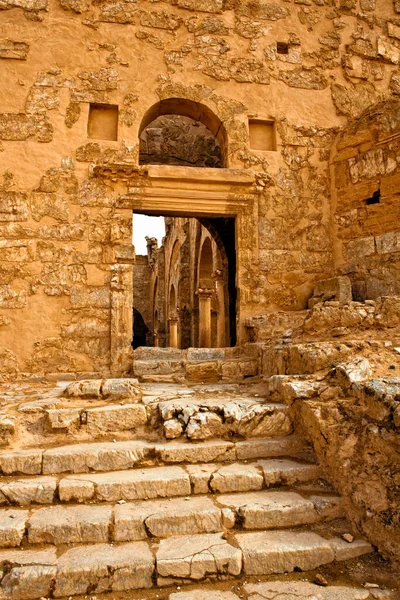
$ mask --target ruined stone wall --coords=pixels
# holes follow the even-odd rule
[[[150,290],[151,270],[147,256],[136,256],[134,265],[133,266],[133,308],[139,312],[149,330],[148,335],[148,345],[152,345],[153,341],[153,323],[152,302]]]
[[[380,103],[367,111],[341,134],[335,146],[332,159],[334,193],[333,202],[334,224],[337,236],[336,250],[336,259],[340,272],[348,275],[352,281],[354,299],[360,300],[371,299],[387,295],[400,295],[400,111],[400,101],[394,100]],[[400,35],[400,29],[392,26],[389,30]],[[391,87],[398,77],[394,73],[391,79]]]
[[[223,166],[255,172],[255,186],[249,198],[238,186],[233,193],[236,201],[250,202],[238,241],[244,259],[239,263],[240,305],[246,307],[246,316],[277,308],[304,308],[316,280],[333,273],[329,156],[336,134],[369,107],[399,94],[398,83],[400,5],[394,0],[323,0],[260,2],[225,0],[116,1],[64,0],[6,0],[1,6],[0,53],[2,84],[0,91],[0,294],[0,346],[2,371],[67,372],[122,372],[129,363],[132,276],[131,207],[120,200],[128,192],[134,195],[139,181],[129,177],[138,167],[140,126],[148,110],[159,102],[178,97],[208,109],[207,125],[223,143]],[[150,185],[140,171],[141,185]],[[392,232],[389,223],[383,234]]]

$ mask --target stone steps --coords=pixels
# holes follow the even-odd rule
[[[371,547],[363,541],[356,540],[349,545],[338,537],[326,538],[313,532],[282,530],[261,532],[233,533],[227,537],[222,533],[210,533],[198,535],[171,537],[156,543],[142,541],[117,544],[103,543],[77,546],[66,549],[49,546],[36,550],[0,550],[0,565],[7,568],[0,585],[0,599],[32,600],[43,597],[58,597],[151,588],[157,586],[191,583],[205,579],[224,579],[235,578],[241,575],[267,575],[273,573],[291,572],[296,569],[307,570],[335,561],[346,560],[349,555],[351,545],[351,556],[356,557],[371,551]]]
[[[217,439],[198,442],[181,442],[155,443],[138,440],[118,442],[106,442],[74,444],[45,449],[41,448],[33,448],[16,451],[0,451],[0,472],[4,475],[44,475],[64,473],[81,473],[96,471],[124,470],[150,464],[191,463],[224,462],[291,455],[307,450],[307,444],[298,436],[292,435],[281,438],[256,438],[233,442]]]
[[[233,435],[259,437],[282,437],[292,432],[292,425],[286,404],[266,402],[261,399],[232,399],[225,403],[218,399],[207,399],[202,401],[197,399],[180,399],[143,403],[98,406],[90,408],[84,405],[73,407],[63,407],[44,410],[45,426],[51,434],[58,434],[58,441],[62,435],[66,438],[71,434],[83,440],[97,438],[121,432],[128,432],[131,439],[134,435],[141,436],[146,431],[153,434],[158,431],[160,437],[164,436],[169,439],[179,437],[183,435],[190,439],[199,440],[215,437],[229,437]]]
[[[220,591],[206,590],[203,585],[200,589],[192,589],[189,591],[180,591],[171,593],[168,597],[168,600],[240,600],[243,596],[243,590],[247,595],[248,600],[271,600],[275,598],[280,598],[280,600],[308,600],[312,599],[325,600],[371,600],[374,598],[394,598],[394,595],[388,595],[380,596],[376,594],[371,595],[368,590],[348,584],[335,585],[327,587],[322,587],[310,582],[295,580],[290,581],[282,581],[251,583],[245,583],[241,589],[239,595],[231,591]]]
[[[259,366],[258,347],[247,346],[246,348],[190,348],[186,350],[182,350],[171,348],[139,348],[134,351],[133,374],[142,382],[166,382],[181,383],[186,381],[190,383],[213,382],[236,382],[257,376],[259,372]]]
[[[62,502],[112,502],[162,498],[195,494],[245,492],[267,488],[280,484],[289,485],[314,480],[322,474],[318,465],[312,463],[286,458],[277,458],[244,463],[209,463],[145,467],[126,470],[79,474],[62,476],[39,476],[26,479],[12,478],[0,483],[1,503],[22,506],[33,504],[51,504],[58,500]]]
[[[310,446],[293,432],[287,405],[264,401],[265,385],[193,386],[148,385],[140,389],[135,380],[87,380],[74,383],[66,394],[63,383],[44,398],[20,405],[15,430],[31,447],[21,450],[0,452],[0,595],[0,600],[34,600],[127,591],[163,588],[163,596],[175,600],[165,587],[207,581],[276,575],[297,570],[310,570],[322,565],[359,556],[372,550],[362,539],[347,543],[340,536],[352,528],[344,519],[343,502],[323,479],[323,471],[314,461]],[[205,360],[203,349],[193,359],[200,371]],[[231,361],[241,361],[233,348]],[[209,600],[222,600],[217,593]]]
[[[124,387],[115,380],[90,380],[61,385],[34,400],[21,402],[0,412],[0,420],[4,429],[8,423],[2,443],[11,447],[18,444],[22,437],[31,446],[44,442],[49,445],[64,445],[72,438],[79,443],[115,439],[120,441],[138,439],[158,439],[161,443],[167,439],[190,439],[196,441],[215,438],[230,440],[234,437],[245,439],[249,437],[284,437],[292,433],[293,427],[288,405],[278,401],[268,401],[263,397],[266,386],[236,385],[216,386],[189,386],[148,385],[140,388],[135,379],[123,380],[127,389],[129,385],[136,392],[130,396],[124,395]],[[99,390],[107,390],[113,383],[114,397],[109,392],[104,396]],[[256,390],[262,389],[263,393],[252,392],[252,388]]]
[[[55,505],[27,510],[13,508],[0,509],[0,547],[16,547],[25,544],[52,544],[57,546],[67,544],[135,541],[151,537],[162,538],[179,535],[189,535],[222,531],[233,528],[247,530],[292,527],[343,517],[341,497],[316,491],[310,494],[294,490],[250,492],[209,496],[175,497],[169,496],[162,500],[149,500],[111,504]]]

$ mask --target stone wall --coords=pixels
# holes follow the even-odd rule
[[[355,263],[353,281],[359,281],[360,296],[366,280],[381,290],[396,287],[393,264],[385,248],[397,249],[395,219],[386,220],[386,224],[351,230],[346,239],[340,224],[333,230],[329,157],[334,141],[341,130],[348,133],[361,114],[400,95],[398,77],[400,7],[391,0],[328,0],[303,3],[282,1],[186,0],[125,2],[78,0],[6,0],[2,6],[0,57],[4,83],[0,91],[0,331],[1,362],[18,372],[122,372],[128,368],[131,333],[132,282],[131,209],[139,190],[148,190],[154,185],[144,166],[139,168],[139,137],[144,123],[170,110],[202,122],[220,143],[224,167],[252,173],[254,186],[233,185],[230,197],[233,205],[243,207],[238,223],[238,306],[240,318],[268,310],[305,308],[315,282],[345,263],[340,254],[354,238],[356,256],[367,256],[368,277],[358,274],[362,260]],[[382,124],[385,140],[376,138],[373,147],[388,152],[384,175],[391,191],[381,190],[382,203],[396,201],[398,161],[395,151],[397,124]],[[351,177],[364,177],[357,162],[351,165]],[[377,265],[384,255],[384,274],[374,277]],[[224,215],[232,216],[232,204],[224,200]],[[390,114],[396,113],[396,104],[388,104]],[[378,239],[372,252],[371,235]],[[258,135],[248,133],[256,124]],[[213,215],[212,201],[206,213]]]
[[[374,299],[383,295],[400,295],[400,102],[394,100],[383,102],[367,110],[344,131],[336,142],[332,158],[333,174],[333,207],[335,231],[337,235],[337,242],[335,246],[336,260],[340,272],[349,276],[352,281],[354,300]],[[387,47],[382,45],[382,52]],[[400,47],[397,51],[400,57]],[[391,81],[397,78],[393,75]]]

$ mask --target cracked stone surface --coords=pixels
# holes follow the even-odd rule
[[[183,536],[179,538],[171,538],[161,541],[156,557],[158,575],[163,578],[193,579],[194,580],[202,579],[207,576],[216,576],[220,574],[239,575],[242,567],[242,554],[240,550],[231,546],[223,537],[221,533],[193,536]]]
[[[121,591],[131,589],[150,588],[152,584],[152,576],[154,569],[154,558],[147,544],[142,542],[137,542],[113,547],[106,544],[101,544],[94,546],[83,546],[70,549],[59,558],[54,593],[54,597],[91,593],[99,593],[107,591]]]
[[[70,480],[73,486],[76,481],[86,481],[95,485],[95,498],[100,501],[115,502],[119,500],[136,500],[176,496],[185,496],[191,493],[189,476],[182,467],[172,466],[168,467],[156,467],[148,469],[136,469],[125,471],[115,471],[111,472],[80,475],[64,479],[64,485],[67,486]]]
[[[48,476],[50,477],[42,477],[35,479],[30,479],[14,481],[1,485],[0,486],[0,491],[7,499],[10,503],[20,505],[28,505],[33,503],[38,504],[50,504],[53,502],[57,485],[57,478]]]
[[[257,462],[263,468],[265,485],[268,486],[279,484],[291,485],[301,481],[308,481],[318,477],[321,471],[320,465],[304,463],[289,459],[277,458],[275,459],[261,460]]]
[[[87,410],[87,428],[88,432],[93,433],[113,431],[134,430],[141,426],[145,425],[147,421],[147,415],[145,407],[141,404],[127,404],[119,406],[106,406]]]
[[[48,543],[56,545],[76,543],[104,542],[108,541],[112,514],[112,506],[103,506],[89,505],[87,506],[55,506],[43,508],[38,510],[33,513],[29,520],[28,527],[28,541],[33,544]]]
[[[224,466],[217,470],[211,475],[210,484],[211,489],[216,492],[222,493],[234,491],[239,491],[259,490],[263,487],[264,479],[261,470],[255,465],[245,465],[237,463]]]
[[[243,553],[244,570],[247,575],[265,575],[276,573],[292,572],[295,568],[305,571],[310,570],[334,560],[334,552],[329,542],[315,533],[292,531],[290,536],[284,531],[268,531],[262,532],[237,533],[235,537]]]
[[[26,523],[29,513],[28,511],[15,509],[0,509],[0,547],[12,547],[20,545],[24,536]]]
[[[291,582],[283,582],[269,582],[253,584],[248,583],[244,586],[250,600],[365,600],[370,598],[369,590],[357,589],[345,586],[330,586],[325,588],[311,583],[301,581]]]
[[[216,506],[210,498],[203,497],[177,498],[173,500],[153,501],[132,504],[116,505],[115,510],[115,541],[128,541],[136,539],[145,539],[148,533],[152,536],[162,538],[179,535],[186,535],[199,533],[216,532],[222,530],[221,510]]]
[[[290,527],[313,522],[317,519],[317,515],[314,509],[313,503],[303,498],[298,494],[294,492],[274,491],[263,491],[244,494],[228,494],[217,497],[217,502],[224,506],[234,509],[243,521],[243,527],[246,529],[271,529],[281,527]]]

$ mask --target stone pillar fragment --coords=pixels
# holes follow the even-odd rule
[[[217,308],[217,347],[221,348],[225,347],[226,343],[226,334],[225,311],[225,297],[224,280],[223,271],[217,269],[212,276],[215,281],[216,288]]]
[[[199,299],[199,347],[207,348],[211,347],[211,299],[215,290],[204,288],[206,289],[198,288],[197,295]]]
[[[173,348],[178,348],[178,318],[174,317],[170,317],[172,318],[169,318],[169,346]]]

